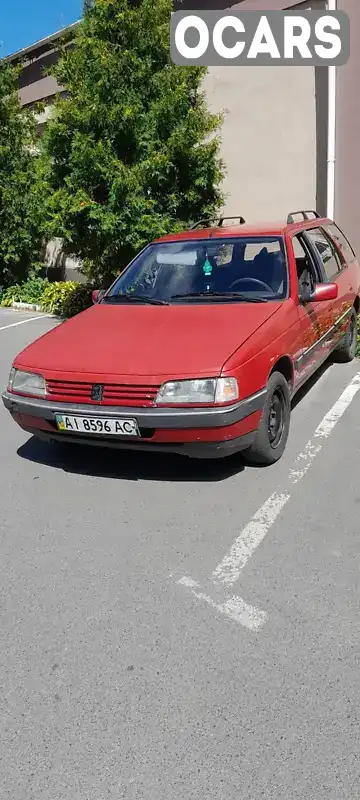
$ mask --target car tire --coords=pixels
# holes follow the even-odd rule
[[[332,360],[336,363],[346,363],[350,362],[355,358],[357,346],[357,315],[355,309],[353,309],[350,317],[348,330],[345,336],[343,343],[333,351]]]
[[[251,464],[259,466],[268,466],[278,461],[281,457],[285,449],[289,433],[291,410],[291,399],[289,383],[281,373],[275,372],[270,375],[267,386],[267,394],[259,426],[252,446],[243,453],[245,459]]]

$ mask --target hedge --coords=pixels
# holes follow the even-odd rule
[[[13,302],[21,302],[40,305],[42,296],[45,288],[49,283],[48,279],[38,278],[35,277],[30,279],[22,285],[18,284],[13,285],[4,290],[0,296],[0,301],[2,306],[10,307]]]
[[[10,307],[13,302],[20,302],[39,305],[43,311],[53,313],[61,317],[71,317],[91,306],[92,302],[91,295],[93,287],[88,284],[84,284],[74,281],[65,281],[51,282],[46,278],[33,278],[21,285],[17,285],[9,287],[0,294],[0,302],[1,306]]]
[[[70,281],[65,282],[53,282],[48,284],[44,289],[40,305],[44,311],[50,312],[62,317],[71,317],[84,310],[92,305],[92,300],[91,295],[92,291],[92,287],[88,285]]]

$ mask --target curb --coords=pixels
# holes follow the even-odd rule
[[[29,303],[17,302],[14,301],[11,305],[11,308],[19,310],[27,311],[25,310],[33,311],[42,312],[42,309],[40,305],[34,304]]]
[[[21,312],[37,312],[41,314],[45,317],[50,317],[60,321],[61,322],[65,321],[68,318],[64,318],[55,313],[51,312],[44,311],[40,305],[27,303],[18,302],[14,302],[9,306],[2,307],[0,303],[0,309],[10,309]]]
[[[0,309],[10,309],[21,312],[37,312],[41,314],[45,317],[51,317],[58,320],[62,322],[66,321],[67,317],[62,317],[57,314],[53,312],[48,311],[44,311],[40,305],[36,304],[26,303],[14,301],[10,306],[1,306],[0,302]]]
[[[13,302],[10,308],[14,310],[22,311],[26,311],[37,312],[42,314],[47,317],[52,317],[56,319],[62,319],[56,313],[44,311],[40,305],[20,302]]]

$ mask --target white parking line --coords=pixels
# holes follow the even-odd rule
[[[254,515],[233,544],[228,553],[213,572],[212,577],[215,582],[221,582],[229,586],[233,585],[238,579],[241,571],[246,565],[249,559],[260,544],[269,530],[290,498],[290,493],[282,494],[274,493]]]
[[[322,440],[326,439],[330,434],[338,421],[344,413],[350,404],[360,388],[360,373],[357,373],[353,379],[330,410],[325,416],[315,431],[313,439],[319,442],[309,441],[304,450],[297,458],[295,465],[301,466],[301,468],[291,470],[290,475],[290,479],[292,483],[298,483],[306,473],[310,466],[312,461],[322,448],[323,444]]]
[[[52,315],[48,315],[44,314],[46,315],[41,315],[23,320],[0,327],[0,331],[17,326],[24,324],[26,324],[32,321],[39,319],[47,318],[51,316]]]
[[[230,588],[239,578],[241,573],[248,561],[262,541],[291,497],[291,485],[296,485],[302,479],[321,450],[325,441],[329,436],[357,393],[360,389],[360,371],[354,377],[333,406],[316,429],[313,436],[295,461],[294,468],[290,470],[288,478],[290,486],[286,493],[273,493],[255,514],[236,539],[227,554],[212,573],[212,579],[215,584],[221,584]],[[194,591],[194,586],[199,587],[189,578],[182,578],[179,583],[190,588],[195,596],[206,601],[220,612],[225,613],[235,619],[250,630],[256,630],[263,625],[266,620],[266,613],[247,604],[239,597],[233,597],[223,604],[218,605],[209,597],[201,593]],[[228,612],[235,609],[235,613]]]
[[[288,492],[284,494],[273,494],[256,513],[233,544],[229,552],[213,572],[212,577],[215,581],[219,581],[229,586],[235,583],[250,557],[259,545],[290,498],[292,493]],[[360,388],[360,371],[353,379],[316,429],[312,438],[307,444],[303,452],[297,457],[294,467],[290,472],[289,479],[292,484],[297,484],[307,472],[313,460],[322,449],[324,442],[346,410]]]
[[[190,578],[184,577],[177,582],[190,589],[193,595],[199,599],[203,600],[213,608],[219,612],[227,616],[235,621],[252,630],[256,630],[264,625],[267,617],[266,613],[248,604],[240,596],[233,596],[229,598],[223,603],[217,603],[209,596],[202,592],[194,591],[201,586]]]

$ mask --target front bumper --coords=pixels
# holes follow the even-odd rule
[[[48,401],[43,399],[22,397],[6,391],[2,395],[3,403],[14,419],[25,431],[35,434],[43,439],[76,442],[80,444],[86,444],[137,450],[142,449],[179,453],[196,457],[219,457],[235,451],[243,450],[251,445],[259,422],[266,394],[266,388],[228,407],[206,408],[175,408],[153,407],[147,408],[91,405]],[[136,418],[141,435],[138,439],[129,441],[129,437],[115,437],[109,436],[70,434],[59,432],[56,426],[55,413],[101,418]]]

